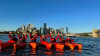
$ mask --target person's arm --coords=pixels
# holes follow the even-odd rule
[[[57,34],[56,40],[57,40],[59,36]]]
[[[23,33],[24,37],[25,41],[27,38],[27,32]]]
[[[59,38],[60,42],[63,40],[60,36]]]
[[[17,36],[20,40],[21,39],[19,34],[17,34]]]
[[[30,39],[32,39],[32,33],[30,33],[29,37],[30,35]]]
[[[35,36],[35,39],[37,39],[38,35],[37,33]]]
[[[51,34],[49,34],[50,38],[51,39],[52,39]]]
[[[40,36],[39,36],[41,40],[44,39]]]
[[[45,40],[49,35],[49,34],[45,36]]]
[[[10,34],[8,34],[9,39],[11,40],[12,38]]]
[[[25,36],[25,40],[26,40],[28,36],[26,34]]]
[[[51,37],[51,34],[49,34],[51,42],[55,39]]]

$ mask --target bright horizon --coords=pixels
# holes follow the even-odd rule
[[[47,27],[50,27],[56,29],[63,27],[64,27],[65,30],[66,28],[65,29],[66,25],[69,29],[69,32],[74,33],[91,32],[92,32],[92,29],[100,29],[100,22],[99,24],[100,18],[100,0],[0,0],[0,31],[13,30],[15,30],[19,27],[23,25],[22,24],[28,25],[29,24],[34,24],[34,25],[36,28],[43,27],[43,23],[45,22],[47,23]]]

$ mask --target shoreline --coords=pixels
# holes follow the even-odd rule
[[[9,35],[7,34],[0,34],[1,35]]]

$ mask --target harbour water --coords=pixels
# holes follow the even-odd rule
[[[43,48],[38,48],[37,50],[33,49],[31,49],[28,45],[27,43],[27,47],[24,49],[22,49],[15,51],[13,49],[9,49],[5,51],[0,52],[0,56],[100,56],[100,38],[95,38],[87,37],[89,38],[85,37],[70,37],[75,40],[75,43],[81,43],[83,45],[82,50],[82,52],[68,50],[64,50],[64,52],[62,52],[54,50],[47,50]],[[5,42],[9,40],[8,35],[0,35],[0,41],[1,39],[4,43]],[[30,40],[28,36],[27,42],[28,44]],[[63,38],[66,39],[66,37]]]

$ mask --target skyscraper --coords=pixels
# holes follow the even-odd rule
[[[43,26],[44,30],[43,28],[43,34],[46,35],[47,34],[46,23],[44,23],[44,28]]]
[[[64,28],[63,27],[59,29],[61,33],[64,33]]]
[[[25,25],[23,23],[22,28],[22,32],[26,31],[25,30]]]
[[[66,32],[68,35],[68,27],[66,27]]]
[[[32,32],[33,26],[33,24],[28,24],[27,28],[28,26],[28,31],[31,32]]]

